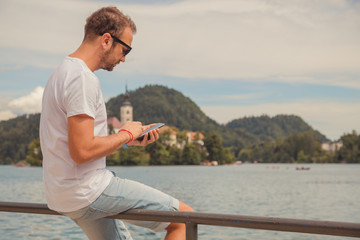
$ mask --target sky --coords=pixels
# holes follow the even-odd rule
[[[123,93],[126,83],[130,91],[149,84],[160,84],[177,90],[193,100],[209,117],[222,124],[238,118],[263,115],[292,114],[299,116],[311,126],[332,140],[338,140],[341,136],[354,130],[360,131],[360,0],[290,0],[125,0],[111,1],[85,0],[0,0],[0,122],[23,114],[40,112],[42,93],[48,78],[65,56],[75,51],[82,41],[85,20],[94,11],[103,6],[116,6],[135,21],[138,30],[132,43],[133,50],[126,58],[126,62],[119,65],[111,72],[100,70],[94,73],[99,77],[105,100]]]

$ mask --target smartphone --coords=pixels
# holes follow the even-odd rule
[[[157,123],[157,124],[152,127],[151,127],[144,132],[136,139],[134,140],[137,140],[142,141],[144,137],[144,135],[152,130],[160,128],[164,126],[166,124],[162,123]],[[150,139],[150,136],[148,136],[148,139]]]

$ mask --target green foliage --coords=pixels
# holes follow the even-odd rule
[[[223,147],[222,143],[222,139],[220,135],[214,132],[211,132],[206,136],[204,140],[204,144],[206,148],[209,155],[208,160],[212,161],[216,161],[220,164],[230,163],[234,160],[233,156],[230,152],[229,149]]]
[[[222,140],[220,136],[216,133],[215,132],[211,132],[205,137],[204,142],[204,144],[209,154],[208,159],[208,160],[213,161],[221,161],[223,145],[222,147]]]
[[[157,85],[148,85],[134,91],[130,91],[130,100],[134,110],[134,120],[142,122],[144,124],[148,124],[156,122],[163,122],[170,126],[174,126],[181,130],[207,132],[214,131],[220,133],[224,141],[224,145],[227,146],[240,145],[246,140],[246,136],[242,136],[228,129],[224,126],[220,125],[205,115],[201,110],[190,98],[186,97],[181,93],[173,89]],[[110,117],[115,116],[119,117],[119,110],[124,100],[124,94],[110,99],[106,104],[108,115]]]
[[[225,126],[236,131],[242,130],[248,132],[248,137],[253,144],[262,142],[271,141],[275,141],[279,139],[285,138],[297,133],[309,131],[314,131],[317,138],[321,143],[327,141],[326,137],[317,131],[315,131],[305,122],[301,118],[297,116],[291,115],[278,115],[271,118],[267,115],[263,115],[259,117],[247,117],[231,121]]]
[[[270,117],[265,115],[258,117],[248,117],[234,120],[225,125],[220,125],[205,115],[193,101],[177,91],[163,86],[148,86],[130,92],[131,102],[134,108],[134,119],[144,123],[163,122],[170,126],[174,126],[177,133],[177,141],[183,143],[184,149],[168,145],[170,134],[165,134],[155,143],[143,148],[133,147],[129,149],[121,149],[108,157],[108,165],[129,165],[198,164],[199,160],[209,159],[217,161],[221,164],[234,162],[234,157],[241,161],[276,162],[337,162],[360,163],[360,137],[355,131],[350,134],[346,134],[339,139],[343,142],[343,147],[334,153],[323,152],[320,148],[320,143],[327,141],[326,137],[312,128],[299,117],[291,115],[281,115]],[[40,113],[31,115],[26,115],[5,121],[0,121],[0,164],[10,164],[25,160],[33,165],[40,165],[41,158],[32,154],[37,147]],[[125,95],[120,95],[111,99],[106,103],[108,116],[117,116]],[[187,143],[186,131],[197,131],[202,133],[205,137],[206,150],[199,145]],[[110,133],[113,133],[113,128],[110,128]]]
[[[199,150],[198,145],[193,143],[189,143],[191,144],[186,144],[183,150],[182,159],[182,164],[187,165],[199,165],[202,159],[201,158],[201,154]]]
[[[356,163],[360,163],[360,133],[358,136],[355,130],[350,134],[346,134],[341,137],[341,142],[342,140],[343,145],[337,153],[336,156],[336,160],[339,162]]]
[[[320,158],[324,153],[322,152],[320,143],[317,138],[317,137],[313,131],[309,131],[301,133],[296,133],[290,136],[285,139],[281,139],[275,142],[270,142],[252,146],[251,148],[246,148],[241,150],[238,156],[238,160],[246,162],[256,162],[254,161],[265,163],[293,163],[291,162],[303,163],[322,162],[328,160],[325,158]]]
[[[40,138],[36,138],[29,144],[26,158],[26,162],[32,166],[42,166],[42,160],[43,158],[40,143]]]
[[[34,114],[32,115],[26,115],[20,116],[16,118],[5,121],[0,121],[0,164],[9,164],[18,162],[25,159],[28,151],[28,147],[31,142],[35,139],[39,137],[39,126],[40,114]]]
[[[130,148],[124,149],[122,148],[117,151],[109,156],[107,158],[107,165],[111,166],[118,165],[126,166],[143,165],[149,165],[150,156],[149,155],[145,150],[145,148],[141,147],[137,147],[135,146]]]
[[[157,122],[163,122],[170,126],[175,126],[180,129],[192,131],[198,131],[204,129],[204,125],[207,128],[217,128],[220,126],[204,114],[198,106],[189,98],[177,91],[163,86],[153,85],[155,86],[148,85],[135,91],[129,92],[131,103],[134,109],[134,119],[143,123],[146,124]],[[114,116],[118,116],[120,107],[124,98],[123,94],[109,100],[106,104],[109,117]]]

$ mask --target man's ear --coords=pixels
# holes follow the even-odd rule
[[[110,34],[108,33],[106,33],[102,35],[101,38],[101,44],[104,50],[110,49],[113,43],[113,40]]]

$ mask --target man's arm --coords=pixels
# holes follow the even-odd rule
[[[119,149],[124,144],[131,140],[131,136],[128,132],[124,131],[104,137],[94,136],[94,119],[87,115],[83,114],[74,116],[68,118],[68,136],[70,156],[78,164],[83,164],[100,158],[108,155]],[[139,122],[127,122],[123,128],[126,129],[132,133],[135,139],[143,133],[145,127]],[[146,145],[151,142],[153,142],[159,137],[152,133],[150,141],[143,141],[137,145]]]

